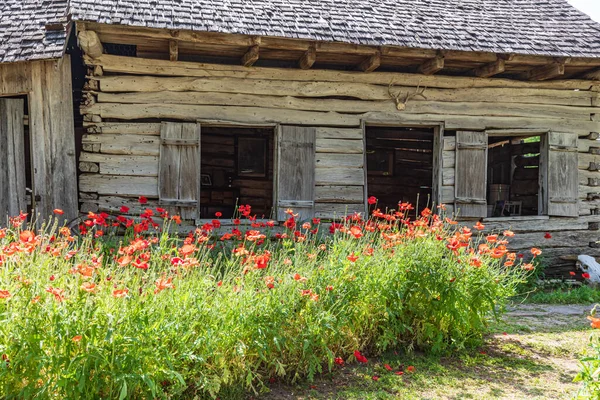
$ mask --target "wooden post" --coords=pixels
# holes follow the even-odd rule
[[[505,72],[505,59],[498,58],[495,62],[484,65],[474,70],[474,75],[478,77],[486,78]]]
[[[444,56],[439,55],[423,63],[419,68],[420,72],[425,75],[432,75],[444,68]]]
[[[309,46],[309,47],[299,61],[299,67],[302,69],[309,69],[312,67],[316,60],[316,47],[314,43]]]
[[[252,66],[259,58],[260,44],[261,41],[260,38],[254,38],[253,40],[253,44],[244,55],[242,58],[241,62],[243,66],[248,67]]]
[[[371,72],[375,70],[380,66],[381,62],[381,53],[382,52],[378,51],[377,52],[366,59],[358,65],[358,69],[364,72]]]
[[[169,43],[169,49],[170,61],[177,61],[178,59],[178,42],[175,40],[170,40]]]

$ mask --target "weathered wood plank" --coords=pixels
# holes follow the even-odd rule
[[[319,98],[320,94],[327,96],[332,94],[318,92],[314,94],[314,99],[293,97],[304,95],[297,92],[284,93],[276,90],[263,90],[257,95],[252,87],[247,90],[241,89],[243,93],[224,93],[203,91],[201,87],[194,91],[174,91],[119,93],[98,93],[98,103],[136,104],[161,104],[214,105],[239,106],[255,106],[259,103],[262,107],[312,111],[362,112],[396,112],[396,104],[388,97],[382,100],[380,95],[370,95],[363,99],[369,101],[328,99]],[[547,104],[523,104],[507,103],[502,97],[492,104],[484,102],[474,102],[467,98],[453,102],[424,100],[416,98],[406,104],[404,112],[415,114],[442,114],[492,116],[507,116],[581,119],[589,119],[589,115],[597,109],[592,107],[577,107]],[[370,92],[365,87],[366,93]]]
[[[547,182],[547,187],[548,215],[563,216],[570,216],[574,217],[578,215],[578,207],[577,202],[579,190],[578,189],[578,176],[577,165],[578,161],[577,144],[578,138],[577,134],[556,132],[549,132],[546,136],[542,136],[542,148],[547,148],[547,168],[540,168],[540,172],[545,172],[547,175],[547,179],[541,178]]]
[[[364,145],[362,140],[331,139],[321,139],[317,138],[316,143],[316,151],[319,153],[330,153],[353,154],[362,154],[364,151]]]
[[[315,188],[315,201],[318,203],[338,203],[351,204],[355,203],[360,204],[364,203],[364,186],[351,186],[329,185],[323,186],[317,185]]]
[[[363,131],[360,129],[351,129],[335,128],[331,128],[317,127],[316,136],[317,140],[324,139],[339,139],[362,140],[363,138]]]
[[[0,98],[0,188],[2,188],[0,195],[0,224],[4,224],[6,216],[17,216],[21,211],[25,212],[27,209],[26,196],[25,173],[24,126],[23,122],[24,110],[24,99],[6,99]]]
[[[348,168],[363,168],[364,164],[364,158],[363,154],[346,154],[324,153],[320,153],[318,152],[315,159],[317,168],[337,168],[341,167]]]
[[[80,190],[84,192],[95,193],[105,195],[145,196],[154,198],[158,197],[158,177],[132,177],[114,176],[95,174],[81,174],[79,181]]]
[[[344,204],[322,203],[315,203],[315,216],[318,218],[328,219],[339,218],[356,213],[362,213],[364,216],[365,210],[364,204]]]
[[[522,233],[538,232],[539,238],[543,240],[543,232],[549,232],[575,230],[588,230],[588,224],[585,220],[578,218],[559,218],[535,219],[519,218],[518,220],[512,221],[502,221],[504,220],[495,221],[492,219],[485,219],[483,223],[486,226],[483,232],[487,233],[496,232],[501,232],[508,229],[518,234],[514,237],[518,237]]]
[[[194,63],[196,62],[172,62],[164,60],[127,57],[105,54],[93,60],[85,59],[88,64],[101,65],[106,72],[126,73],[142,75],[177,76],[189,77],[194,76],[198,77],[215,76],[236,76],[240,78],[314,81],[343,82],[360,82],[387,86],[392,82],[396,84],[409,83],[414,85],[414,74],[402,73],[379,72],[375,74],[363,74],[356,72],[352,72],[329,70],[298,70],[279,68],[260,68],[244,69],[240,66]],[[568,90],[588,90],[594,81],[576,80],[570,80],[539,82],[528,82],[505,79],[489,79],[469,77],[434,76],[421,77],[421,86],[432,88],[526,88]]]
[[[472,217],[477,218],[486,217],[487,213],[486,197],[487,181],[487,135],[483,132],[476,132],[458,131],[456,136],[455,195],[455,207],[458,211],[461,217]]]
[[[315,181],[317,185],[364,185],[364,168],[317,168],[315,171]]]
[[[277,217],[279,221],[287,219],[285,212],[286,204],[297,203],[293,210],[299,214],[299,220],[312,218],[315,214],[314,200],[315,176],[315,148],[316,128],[281,126],[278,133],[277,176]]]
[[[329,112],[291,111],[283,113],[278,109],[255,107],[233,107],[201,106],[174,104],[148,104],[144,105],[136,104],[104,103],[96,103],[85,110],[86,113],[97,114],[104,118],[112,118],[128,120],[151,118],[175,119],[189,121],[195,121],[203,119],[227,121],[249,124],[272,123],[303,125],[342,126],[360,126],[359,116]]]
[[[161,123],[142,123],[136,122],[132,123],[112,122],[103,122],[101,123],[96,123],[88,127],[88,132],[92,133],[113,134],[126,134],[147,135],[160,136]]]

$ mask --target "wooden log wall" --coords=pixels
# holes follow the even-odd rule
[[[593,243],[600,238],[600,145],[596,140],[599,132],[600,86],[597,82],[578,80],[532,82],[484,78],[433,76],[383,72],[372,73],[249,67],[134,58],[103,54],[95,58],[85,57],[91,71],[86,87],[86,102],[82,109],[88,132],[81,157],[80,198],[84,209],[114,209],[117,203],[135,204],[134,198],[143,194],[153,200],[157,196],[156,177],[159,126],[156,121],[165,120],[191,121],[202,120],[225,124],[285,124],[317,127],[315,188],[316,215],[323,218],[349,211],[364,211],[364,144],[361,124],[396,126],[444,126],[441,199],[451,211],[454,198],[455,130],[553,131],[576,133],[579,137],[579,219],[549,218],[535,223],[519,222],[531,236],[531,243],[551,249],[554,259],[584,250],[593,255],[600,255]],[[403,111],[398,111],[394,98],[414,93],[425,88],[424,97],[413,97],[406,103]],[[544,231],[561,231],[561,237],[555,241],[543,239]],[[505,228],[516,223],[512,222],[494,222],[492,226]],[[560,241],[565,235],[573,235],[572,239]]]
[[[78,209],[77,194],[77,169],[76,165],[70,56],[66,55],[63,59],[50,61],[35,61],[24,63],[0,64],[0,96],[28,95],[28,125],[30,133],[31,161],[33,168],[33,190],[35,205],[35,211],[40,221],[50,216],[55,208],[63,209],[65,219],[76,218]],[[12,196],[13,194],[0,190],[0,196]],[[0,216],[3,220],[6,216]]]

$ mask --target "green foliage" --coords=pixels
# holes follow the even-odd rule
[[[477,251],[480,241],[430,215],[411,223],[401,223],[402,216],[381,215],[367,222],[354,217],[332,227],[333,235],[323,236],[314,230],[324,228],[316,221],[300,229],[291,216],[284,234],[235,229],[219,239],[210,226],[189,235],[185,245],[167,229],[162,233],[153,233],[148,224],[134,224],[124,236],[111,236],[107,216],[90,216],[92,228],[79,240],[54,224],[34,233],[18,226],[0,232],[0,356],[0,385],[2,398],[140,398],[203,397],[240,398],[247,392],[260,392],[271,377],[292,382],[332,369],[336,356],[353,363],[356,349],[372,356],[393,348],[420,349],[435,353],[449,352],[479,343],[489,315],[499,311],[528,273],[518,266],[504,267],[505,250],[490,243],[491,251]]]
[[[600,290],[587,286],[578,286],[576,287],[563,287],[549,291],[543,291],[535,292],[522,300],[527,303],[550,304],[587,304],[600,302]]]
[[[590,336],[587,354],[580,361],[581,368],[579,373],[574,380],[576,382],[582,382],[582,385],[576,397],[578,399],[600,399],[600,337],[597,332],[593,332]],[[597,329],[600,328],[600,319],[595,317],[596,307],[592,311],[592,315],[588,318],[592,321],[591,326]]]

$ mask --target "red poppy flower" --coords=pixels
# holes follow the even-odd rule
[[[376,204],[377,202],[377,198],[373,196],[370,196],[368,199],[368,204],[371,205]]]
[[[354,251],[352,254],[347,257],[347,259],[353,263],[357,261],[359,257],[358,256],[354,254]]]
[[[391,371],[394,369],[388,364],[384,364],[384,368],[389,371]]]
[[[503,233],[504,236],[507,237],[514,237],[515,233],[510,230],[505,230]]]
[[[375,376],[372,377],[373,382],[374,381],[378,381],[380,377],[375,375]]]
[[[415,367],[411,365],[412,366],[408,366],[407,369],[408,372],[413,373],[415,372]]]
[[[478,221],[473,227],[474,228],[477,230],[483,230],[485,227],[486,226],[480,223],[482,222]]]
[[[545,239],[551,239],[552,237],[552,235],[548,232],[546,232],[544,236]]]
[[[73,337],[72,340],[73,342],[77,342],[81,341],[82,337],[82,335],[77,335]]]
[[[61,209],[57,209],[59,208],[53,210],[53,212],[54,214],[59,215],[63,215],[64,213],[65,212]]]
[[[5,299],[11,297],[11,295],[9,291],[7,290],[0,290],[0,299]]]
[[[343,366],[344,365],[344,361],[341,357],[337,357],[334,359],[334,363],[340,366]]]
[[[400,376],[404,374],[404,372],[402,371],[396,371],[395,374]]]
[[[575,276],[576,274],[576,272],[572,271],[571,271],[568,273],[572,276]]]
[[[113,297],[117,298],[121,298],[126,297],[129,291],[126,287],[125,289],[115,290],[113,292]]]
[[[588,273],[582,273],[582,277],[585,279],[590,279],[590,274]]]
[[[220,218],[222,215],[222,213],[220,212],[216,212],[215,215],[215,217]]]
[[[534,248],[536,247],[530,249],[531,253],[535,256],[534,257],[538,256],[542,254],[542,251],[538,248]]]
[[[596,318],[592,316],[588,316],[587,319],[591,321],[591,327],[596,329],[600,329],[600,318]]]
[[[357,350],[354,353],[354,355],[358,362],[362,363],[366,363],[368,362],[367,358],[363,355]]]

